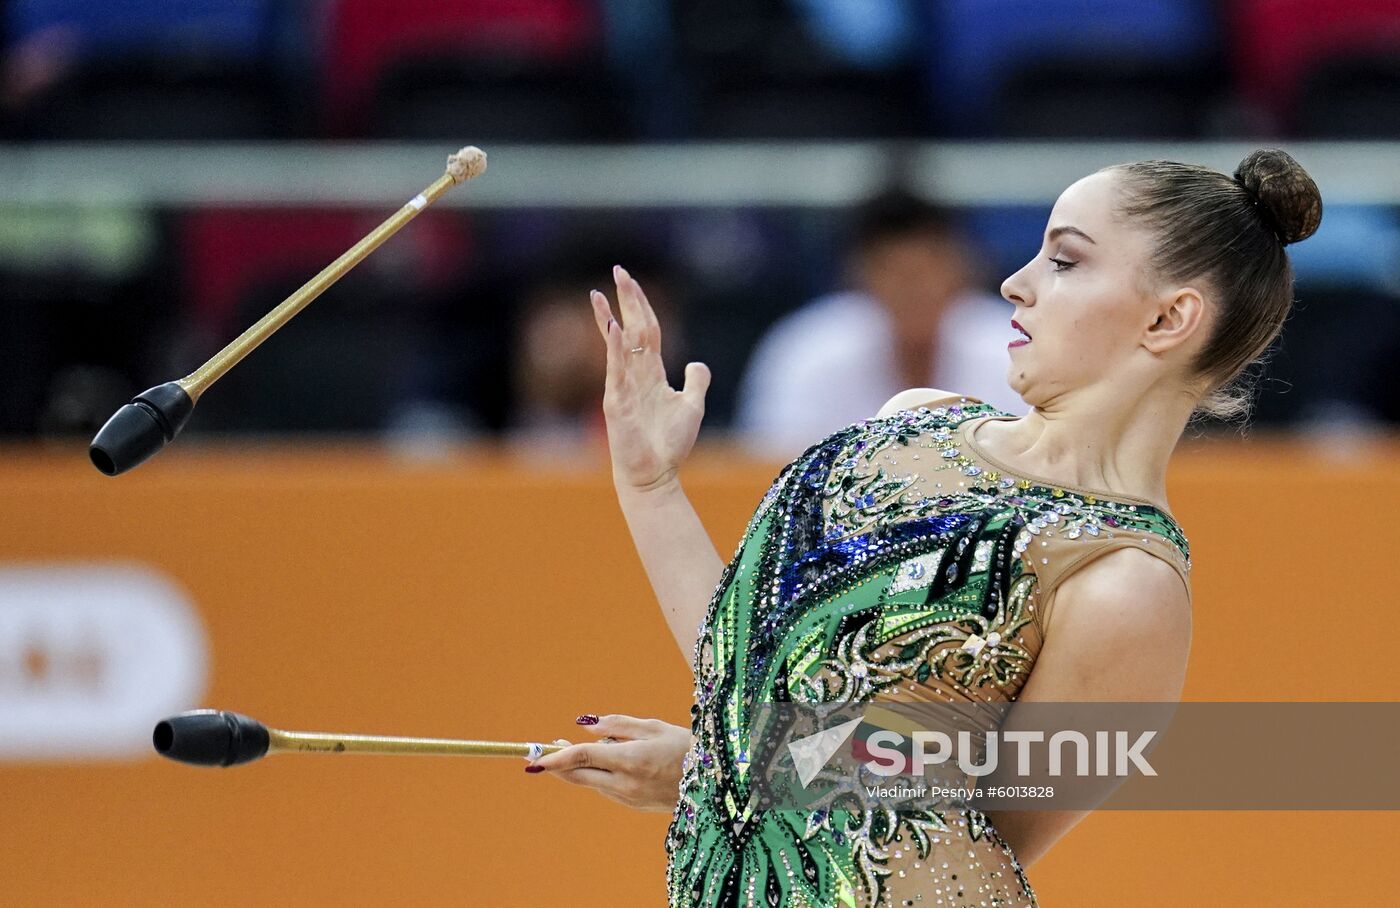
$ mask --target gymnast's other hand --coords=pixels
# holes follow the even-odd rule
[[[693,362],[686,365],[683,388],[678,391],[669,386],[661,354],[661,331],[655,313],[637,281],[618,265],[614,270],[621,321],[614,320],[607,296],[596,290],[590,294],[595,319],[608,349],[603,405],[615,484],[619,491],[651,491],[675,480],[679,466],[694,445],[704,413],[704,399],[712,376],[704,363]]]
[[[529,772],[550,771],[568,782],[593,788],[605,796],[626,806],[643,811],[668,812],[673,810],[677,801],[684,760],[695,742],[690,730],[655,719],[644,719],[615,714],[598,717],[595,725],[587,722],[592,716],[579,716],[579,723],[606,740],[573,744],[562,738],[555,741],[569,746],[536,759],[525,769]]]

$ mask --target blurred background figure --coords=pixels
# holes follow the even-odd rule
[[[1028,409],[1007,383],[1005,345],[1013,336],[1010,302],[976,287],[978,274],[973,247],[948,211],[902,190],[890,189],[863,205],[854,215],[848,255],[851,289],[822,296],[778,321],[759,342],[745,372],[740,391],[735,428],[753,453],[787,459],[843,425],[873,417],[884,402],[903,389],[921,386],[959,390],[1020,415]]]

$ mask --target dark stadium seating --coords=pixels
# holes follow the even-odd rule
[[[33,101],[9,125],[8,132],[15,138],[57,140],[190,140],[277,139],[289,132],[289,104],[285,88],[274,73],[258,65],[188,58],[135,57],[98,59],[85,62]]]
[[[1394,48],[1378,53],[1339,56],[1323,60],[1309,68],[1302,81],[1292,115],[1294,130],[1300,136],[1316,138],[1387,139],[1400,138],[1400,40]]]
[[[1354,134],[1322,107],[1337,102],[1363,116],[1393,117],[1365,93],[1358,95],[1354,76],[1347,73],[1346,57],[1377,61],[1400,55],[1400,1],[1386,0],[1226,0],[1230,39],[1229,54],[1236,73],[1236,88],[1245,99],[1268,113],[1277,131],[1300,129],[1337,136]],[[1373,125],[1361,121],[1352,125],[1356,135],[1373,135]],[[1307,122],[1299,119],[1293,108],[1302,101],[1307,110],[1297,111]],[[1393,79],[1393,66],[1384,66],[1379,69],[1382,76],[1388,71]],[[1310,79],[1309,96],[1301,98]]]
[[[1056,62],[1064,73],[1079,69],[1078,85],[1101,84],[1101,60],[1114,60],[1116,66],[1133,65],[1140,74],[1157,65],[1169,87],[1182,73],[1213,62],[1217,47],[1217,28],[1212,5],[1204,0],[1070,0],[1050,5],[1038,0],[944,0],[930,6],[932,14],[924,44],[936,112],[948,133],[955,135],[987,135],[1007,126],[1005,117],[998,118],[994,109],[1009,80],[1032,67]],[[1043,102],[1053,107],[1041,115],[1041,122],[1058,114],[1078,118],[1085,128],[1092,126],[1081,112],[1070,112],[1069,105],[1051,98]],[[1107,113],[1106,128],[1122,113]]]
[[[105,0],[99,4],[77,0],[14,0],[4,6],[6,51],[28,71],[39,73],[12,102],[5,131],[11,138],[71,140],[134,139],[173,140],[278,138],[291,132],[294,119],[287,76],[277,61],[279,31],[295,18],[283,18],[284,7],[270,0],[231,3],[220,0]]]
[[[998,90],[989,118],[994,134],[1010,138],[1090,138],[1113,139],[1160,138],[1199,138],[1212,130],[1223,84],[1218,69],[1206,61],[1183,67],[1149,57],[1104,55],[1087,58],[1053,58],[1015,68]]]
[[[691,92],[694,135],[703,138],[726,139],[746,138],[775,139],[908,137],[927,134],[928,124],[919,70],[910,63],[900,62],[872,69],[857,66],[828,50],[788,3],[777,0],[682,0],[675,4],[677,55]]]
[[[502,142],[611,141],[626,136],[621,101],[595,65],[562,64],[525,58],[488,58],[459,54],[405,58],[387,66],[374,86],[365,134],[379,138],[410,139],[460,139],[469,123],[471,136],[480,143]]]
[[[377,122],[391,131],[421,131],[424,115],[445,112],[455,100],[462,112],[477,112],[507,126],[513,122],[509,106],[524,99],[524,89],[513,94],[508,75],[513,71],[537,82],[543,75],[594,61],[600,71],[600,30],[595,5],[583,0],[393,0],[338,0],[329,8],[324,26],[323,94],[327,127],[334,135],[362,135]],[[416,60],[439,61],[454,60],[457,68],[448,74],[448,83],[435,87],[407,64]],[[409,106],[401,117],[374,104],[377,91],[382,101],[397,100]],[[451,99],[446,93],[473,90],[471,98]],[[428,74],[441,63],[429,62]]]

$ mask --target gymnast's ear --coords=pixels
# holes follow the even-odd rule
[[[1151,320],[1143,334],[1143,344],[1150,352],[1162,354],[1186,342],[1189,338],[1204,329],[1206,318],[1206,305],[1203,294],[1197,288],[1188,286],[1175,289],[1159,299],[1150,316]]]

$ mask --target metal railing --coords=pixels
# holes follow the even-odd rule
[[[499,145],[465,133],[460,142],[480,144],[490,155],[490,173],[470,190],[443,201],[446,207],[568,207],[591,208],[772,206],[837,207],[855,203],[879,189],[894,171],[902,174],[911,189],[955,205],[1048,204],[1071,182],[1106,164],[1150,158],[1195,161],[1229,172],[1254,147],[1277,145],[1287,148],[1313,175],[1329,203],[1400,205],[1400,142],[999,142],[855,143],[833,142],[583,146]],[[263,205],[374,206],[402,203],[455,147],[447,143],[107,143],[0,145],[0,206],[150,205],[155,206]]]

